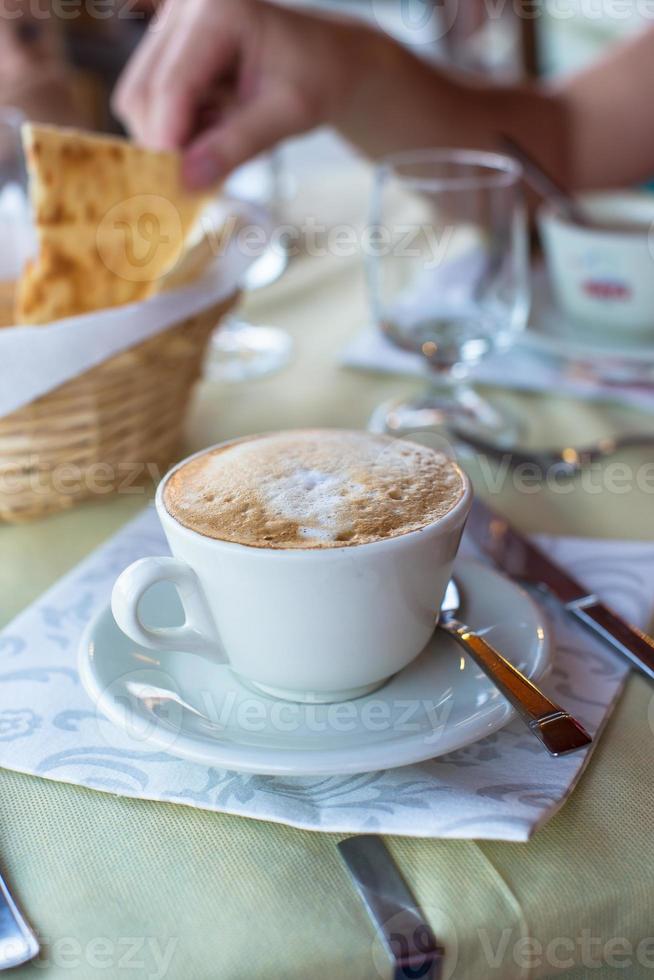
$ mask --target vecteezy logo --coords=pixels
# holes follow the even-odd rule
[[[123,219],[118,219],[114,224],[115,229],[125,231],[125,250],[129,264],[141,269],[152,262],[160,245],[170,244],[170,236],[163,234],[158,216],[148,213],[139,217],[135,228]],[[145,242],[148,247],[147,252],[140,257],[137,253],[137,244]]]
[[[394,914],[376,931],[372,945],[372,957],[374,966],[379,977],[386,978],[391,975],[389,959],[394,961],[398,969],[396,975],[417,980],[427,980],[433,973],[433,945],[435,932],[437,945],[444,946],[445,956],[440,972],[441,980],[449,980],[453,977],[458,959],[458,946],[457,931],[452,918],[438,907],[421,905],[421,915],[425,920],[423,924],[405,910]]]
[[[458,11],[458,0],[390,0],[372,0],[372,8],[375,20],[380,28],[393,37],[401,40],[412,46],[432,45],[446,35],[454,25]]]
[[[182,226],[178,210],[168,199],[157,195],[137,195],[116,204],[104,215],[97,228],[96,241],[98,252],[105,266],[117,276],[131,282],[149,282],[159,277],[166,269],[166,259],[169,254],[172,259],[176,253],[175,244],[182,240]]]
[[[111,749],[115,746],[116,725],[127,733],[142,758],[159,752],[172,750],[184,731],[185,720],[188,721],[188,711],[181,697],[176,679],[171,675],[158,671],[153,681],[153,671],[148,668],[136,668],[115,677],[96,695],[95,702],[96,707],[94,741],[100,755],[103,742]]]

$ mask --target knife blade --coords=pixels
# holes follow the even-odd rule
[[[550,558],[536,545],[511,526],[507,520],[476,497],[465,528],[472,539],[491,560],[508,575],[542,586],[555,596],[573,616],[609,644],[649,678],[654,680],[654,639],[636,627],[628,623]]]
[[[5,882],[0,875],[0,970],[9,969],[20,965],[34,958],[39,952],[39,944],[32,930],[22,915]]]

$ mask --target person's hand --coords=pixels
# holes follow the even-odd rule
[[[238,165],[287,136],[298,133],[334,117],[351,96],[360,55],[358,39],[365,29],[355,23],[309,15],[260,0],[166,0],[119,82],[113,100],[114,110],[138,142],[160,149],[185,148],[184,175],[189,187],[207,187]]]

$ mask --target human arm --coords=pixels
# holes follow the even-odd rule
[[[165,0],[143,44],[122,77],[114,99],[116,111],[138,140],[153,146],[185,148],[185,172],[190,185],[206,185],[280,139],[329,122],[371,157],[408,147],[449,145],[497,148],[502,134],[510,135],[565,184],[582,187],[636,180],[654,170],[654,135],[643,141],[643,130],[650,125],[647,92],[653,89],[640,79],[654,73],[654,31],[650,31],[602,63],[559,85],[528,84],[506,85],[424,63],[385,34],[359,22],[277,5],[261,0]],[[622,145],[611,136],[617,129],[625,139]]]

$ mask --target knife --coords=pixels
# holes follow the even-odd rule
[[[513,528],[505,518],[494,512],[476,497],[465,528],[472,539],[495,564],[510,576],[543,586],[561,602],[566,610],[609,644],[649,678],[654,680],[654,639],[621,618],[592,593],[553,561],[538,547]]]
[[[440,980],[445,952],[435,937],[423,912],[382,839],[378,836],[367,834],[348,838],[340,842],[337,847],[373,923],[378,937],[392,964],[392,980],[408,980],[418,978],[422,980]]]
[[[22,915],[5,882],[0,875],[0,971],[18,966],[34,958],[39,953],[39,944],[32,930]]]

